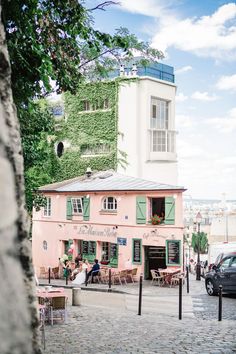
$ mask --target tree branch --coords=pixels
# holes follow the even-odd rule
[[[78,69],[82,68],[84,66],[90,62],[94,61],[95,60],[100,57],[101,57],[106,54],[110,52],[112,54],[113,54],[112,52],[118,48],[113,48],[108,50],[107,50],[100,54],[86,61],[80,65],[79,65]]]
[[[110,1],[106,1],[102,3],[97,5],[97,6],[91,9],[88,9],[88,11],[101,10],[105,11],[105,7],[112,5],[119,5],[120,3],[121,2]]]

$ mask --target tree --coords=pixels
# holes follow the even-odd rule
[[[85,2],[74,0],[61,1],[55,0],[51,1],[45,0],[40,1],[30,0],[3,0],[3,19],[6,32],[6,36],[12,71],[12,86],[14,101],[16,105],[20,122],[25,168],[26,200],[27,209],[31,213],[33,200],[32,190],[46,183],[54,182],[54,172],[42,167],[41,162],[46,160],[44,155],[48,155],[49,160],[53,160],[53,150],[46,140],[46,133],[52,133],[52,119],[46,108],[34,103],[35,97],[45,97],[53,90],[52,81],[56,87],[56,92],[68,91],[75,93],[80,82],[86,77],[95,79],[107,76],[117,63],[132,58],[134,50],[142,55],[141,63],[145,64],[149,60],[153,60],[162,57],[162,53],[139,40],[125,28],[117,29],[113,36],[94,29],[92,14],[95,10],[103,10],[108,6],[117,2],[106,1],[91,9],[86,9]]]
[[[199,248],[199,252],[203,254],[208,252],[208,241],[207,234],[203,232],[199,232],[201,233],[193,233],[192,236],[192,246],[195,253],[198,253],[198,250]]]
[[[157,58],[162,54],[154,49],[149,48],[148,44],[140,42],[125,30],[118,30],[113,36],[93,29],[92,12],[95,9],[87,10],[82,1],[72,0],[2,0],[0,7],[0,157],[0,184],[5,186],[0,189],[1,208],[0,231],[0,239],[2,243],[0,249],[1,266],[0,271],[5,283],[0,288],[0,308],[2,317],[0,334],[1,354],[13,353],[22,354],[41,353],[38,342],[37,333],[37,313],[34,302],[33,270],[28,235],[28,222],[25,210],[23,159],[20,137],[20,129],[15,106],[21,119],[22,131],[30,131],[32,99],[48,94],[52,89],[50,79],[55,80],[58,92],[67,90],[75,92],[80,81],[83,77],[85,67],[89,65],[98,70],[102,71],[102,64],[106,65],[111,64],[111,56],[115,57],[123,55],[130,58],[134,49],[138,50],[148,57]],[[31,156],[35,153],[27,141],[27,137],[23,136],[24,144],[29,148]],[[30,166],[31,160],[25,162]]]

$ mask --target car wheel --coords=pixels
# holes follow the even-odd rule
[[[206,290],[209,296],[211,296],[216,295],[216,291],[214,289],[214,284],[211,279],[208,279],[206,282]]]

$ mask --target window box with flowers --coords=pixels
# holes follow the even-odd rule
[[[163,219],[156,214],[152,216],[150,221],[152,225],[158,225],[162,223],[163,221]]]

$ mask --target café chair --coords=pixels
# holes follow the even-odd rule
[[[51,300],[50,313],[50,317],[49,315],[51,325],[53,325],[54,321],[55,320],[59,319],[64,321],[66,324],[67,320],[67,300],[65,296],[62,296],[58,297],[53,297]]]
[[[157,270],[153,269],[151,270],[150,270],[152,278],[152,282],[150,283],[154,284],[155,281],[159,286],[163,285],[164,281],[164,276],[160,275],[159,276],[159,272]]]

